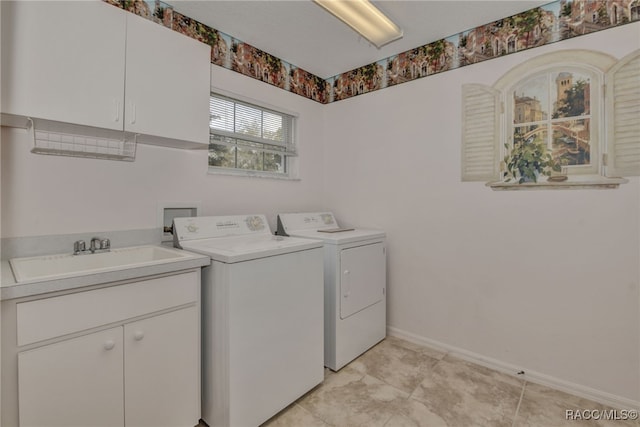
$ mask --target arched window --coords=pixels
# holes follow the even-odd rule
[[[630,5],[630,10],[631,20],[633,21],[639,19],[640,19],[640,0],[634,0]]]
[[[583,181],[585,176],[605,182],[605,177],[640,176],[640,123],[637,119],[640,115],[640,49],[618,61],[609,55],[597,52],[580,50],[566,50],[539,56],[513,68],[500,78],[492,87],[477,84],[463,85],[463,126],[462,181],[492,181],[496,184],[505,178],[505,165],[514,147],[536,146],[550,155],[554,163],[563,166],[570,186]],[[546,185],[546,177],[541,176],[542,185]]]
[[[552,155],[555,162],[566,167],[567,174],[598,174],[598,167],[600,132],[597,119],[600,115],[600,101],[599,90],[591,90],[602,86],[603,73],[589,67],[569,66],[552,67],[525,76],[508,90],[506,101],[507,144],[512,145],[516,143],[542,143]]]

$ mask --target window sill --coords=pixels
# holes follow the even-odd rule
[[[624,178],[612,178],[595,175],[574,175],[568,177],[567,181],[557,182],[549,182],[546,177],[541,178],[538,182],[529,182],[520,184],[516,182],[489,182],[485,184],[490,187],[495,191],[516,190],[536,190],[559,189],[611,189],[616,188],[620,185],[629,182]]]
[[[273,179],[277,180],[292,181],[300,181],[300,178],[288,175],[265,172],[243,170],[227,168],[215,167],[209,166],[207,174],[212,175],[221,175],[241,177],[252,178]]]

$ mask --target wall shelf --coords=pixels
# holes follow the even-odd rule
[[[615,177],[615,178],[593,175],[574,175],[568,177],[567,181],[557,182],[548,182],[545,177],[537,182],[529,182],[520,184],[517,182],[504,182],[502,181],[486,183],[486,186],[490,187],[495,191],[539,190],[576,189],[612,189],[617,188],[621,184],[627,183],[628,179]]]
[[[31,134],[33,141],[32,153],[39,154],[79,157],[110,160],[134,161],[136,152],[136,134],[114,131],[105,131],[100,129],[37,119],[27,119],[27,128]]]

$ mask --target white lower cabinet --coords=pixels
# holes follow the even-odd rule
[[[20,426],[70,427],[75,426],[101,426],[108,427],[123,426],[124,417],[123,349],[122,326],[106,330],[48,345],[18,354],[19,401]]]
[[[200,398],[199,387],[193,387],[200,384],[199,371],[200,355],[188,350],[198,348],[200,338],[199,329],[192,326],[199,322],[199,311],[192,307],[124,325],[124,339],[125,361],[124,365],[125,425],[138,427],[177,426],[194,427],[200,418]]]
[[[16,348],[19,427],[26,427],[103,427],[164,427],[194,427],[200,418],[200,270],[99,289],[16,303],[17,342],[25,341],[25,345]],[[43,341],[31,332],[40,323]],[[118,307],[113,307],[113,301],[119,301]]]

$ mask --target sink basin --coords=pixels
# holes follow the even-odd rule
[[[62,254],[10,259],[10,264],[17,282],[48,280],[97,273],[140,267],[180,260],[192,256],[190,253],[178,250],[156,246],[141,246],[127,248],[113,249],[109,252],[82,255]]]

